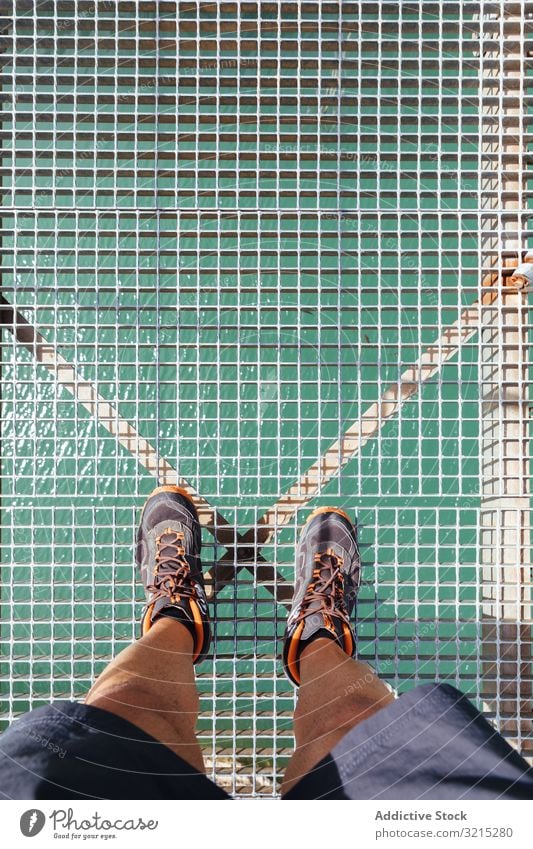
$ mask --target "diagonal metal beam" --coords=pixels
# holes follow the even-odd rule
[[[357,420],[352,423],[340,440],[335,441],[268,511],[260,517],[255,527],[248,530],[242,537],[242,543],[255,547],[263,546],[271,541],[277,528],[288,523],[299,509],[306,506],[329,483],[338,475],[347,463],[357,456],[368,441],[377,436],[385,423],[396,415],[404,404],[420,391],[423,385],[437,374],[441,369],[479,330],[482,308],[496,300],[500,294],[499,275],[492,272],[483,279],[482,286],[485,290],[480,298],[461,313],[458,319],[445,330],[437,340],[424,351],[419,359],[403,371],[398,382],[389,385],[379,400],[368,407]],[[503,270],[502,275],[511,275],[511,271]]]
[[[424,351],[420,358],[402,373],[398,382],[390,385],[378,401],[368,407],[359,419],[350,426],[340,441],[334,442],[327,450],[279,500],[261,516],[255,525],[240,536],[238,546],[231,548],[217,564],[216,583],[217,590],[233,581],[242,561],[259,564],[257,579],[265,583],[278,602],[286,605],[292,597],[292,587],[277,576],[275,568],[265,564],[260,553],[261,547],[271,542],[278,528],[288,523],[300,508],[307,506],[359,451],[369,440],[376,437],[385,423],[396,415],[404,404],[420,391],[425,383],[435,376],[448,361],[479,331],[483,309],[501,299],[503,291],[508,292],[510,288],[519,289],[528,284],[526,280],[512,279],[513,268],[505,268],[498,272],[491,272],[482,279],[482,296],[461,313],[458,319],[444,331],[438,339]],[[513,265],[517,264],[516,256]]]
[[[136,431],[134,427],[121,416],[116,408],[101,396],[91,382],[82,378],[73,366],[60,354],[55,345],[47,341],[33,325],[0,294],[0,323],[13,333],[16,340],[27,348],[37,362],[46,367],[54,376],[57,382],[71,394],[75,401],[79,402],[121,445],[137,459],[140,464],[162,484],[177,484],[186,490],[197,507],[201,522],[212,534],[221,545],[235,544],[235,535],[226,518],[220,513],[185,479],[180,477],[176,469],[164,458],[159,455],[154,447]]]

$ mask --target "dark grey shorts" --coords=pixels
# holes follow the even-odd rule
[[[325,759],[296,785],[286,799],[442,799],[533,798],[533,770],[491,727],[465,696],[448,685],[431,685],[415,688],[350,731]],[[225,799],[228,795],[166,747],[130,723],[104,710],[76,703],[60,702],[27,713],[0,736],[0,798],[31,799],[97,798],[110,799]]]
[[[358,799],[420,799],[433,800],[456,799],[533,799],[533,770],[502,738],[464,695],[451,686],[431,684],[417,687],[401,696],[393,703],[361,723],[349,732],[314,770],[300,781],[286,797],[292,799],[321,798]]]

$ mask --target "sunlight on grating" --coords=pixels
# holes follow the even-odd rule
[[[529,319],[524,292],[489,274],[519,261],[528,246],[530,187],[524,175],[527,150],[525,52],[531,9],[527,3],[352,3],[54,2],[2,3],[2,379],[1,434],[2,538],[0,702],[4,721],[53,698],[83,698],[96,674],[135,637],[142,596],[131,561],[138,510],[157,481],[187,483],[201,511],[215,635],[213,655],[197,669],[202,705],[199,730],[210,774],[237,796],[274,796],[292,748],[293,689],[282,675],[279,653],[299,529],[313,506],[339,504],[357,516],[363,556],[363,583],[358,610],[358,650],[399,692],[432,679],[449,681],[468,693],[516,746],[531,757],[531,566],[529,532]]]

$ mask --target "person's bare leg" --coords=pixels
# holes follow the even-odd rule
[[[295,750],[286,770],[281,793],[285,795],[306,774],[323,759],[351,728],[392,702],[395,698],[386,685],[375,674],[368,665],[348,657],[334,641],[326,638],[317,638],[303,648],[300,658],[301,684],[294,716]]]
[[[155,621],[146,635],[122,652],[113,660],[96,681],[86,699],[86,704],[104,709],[129,721],[164,744],[198,770],[205,773],[202,753],[195,734],[199,703],[192,662],[193,638],[186,626],[174,618],[163,616]]]

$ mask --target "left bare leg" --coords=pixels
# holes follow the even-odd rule
[[[200,772],[205,772],[202,753],[195,735],[199,706],[199,698],[196,686],[192,659],[193,649],[193,638],[187,627],[175,618],[163,616],[154,622],[148,633],[117,656],[98,678],[88,695],[86,703],[113,713],[136,725],[172,750]]]

